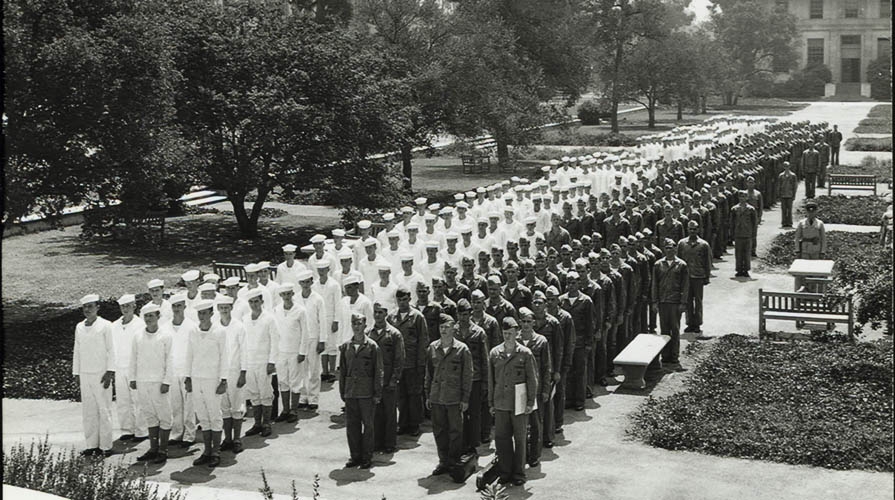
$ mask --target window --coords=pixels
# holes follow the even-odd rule
[[[809,15],[809,19],[822,19],[823,17],[824,6],[823,5],[823,0],[810,0]]]
[[[806,67],[809,66],[820,65],[824,64],[824,38],[814,38],[812,39],[807,39],[807,48]]]
[[[890,39],[888,38],[878,38],[877,49],[877,58],[886,57],[887,59],[890,55],[891,50]]]
[[[857,18],[859,13],[859,4],[858,0],[845,0],[844,15],[845,18]]]
[[[891,14],[891,0],[880,0],[879,7],[879,18],[889,18]]]

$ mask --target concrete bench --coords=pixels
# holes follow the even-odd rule
[[[833,189],[872,190],[875,196],[877,193],[877,180],[875,175],[841,174],[828,174],[828,195],[831,195]]]
[[[795,292],[770,292],[759,289],[759,335],[763,338],[766,334],[766,320],[773,320],[795,321],[799,325],[806,323],[828,329],[837,323],[847,324],[849,337],[853,338],[854,320],[854,314],[853,303],[851,295],[840,295],[817,293]]]
[[[642,389],[646,387],[644,377],[649,366],[670,340],[670,336],[651,334],[638,334],[613,360],[614,365],[621,367],[624,375],[623,387]]]

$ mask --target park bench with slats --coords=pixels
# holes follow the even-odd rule
[[[132,240],[138,243],[143,241],[135,241],[137,240],[148,239],[150,243],[157,244],[161,244],[164,242],[165,230],[165,218],[167,214],[165,211],[148,211],[139,215],[129,214],[115,215],[113,219],[111,232],[115,239],[126,238]]]
[[[642,389],[646,387],[645,377],[647,369],[656,358],[671,338],[669,335],[639,334],[613,359],[613,364],[622,368],[624,376],[622,387],[637,389]]]
[[[462,170],[464,174],[473,173],[477,173],[490,172],[491,166],[490,155],[476,153],[474,154],[464,154],[460,156],[462,164]]]
[[[798,292],[770,292],[759,288],[759,336],[764,337],[767,333],[766,320],[778,320],[802,322],[829,326],[838,323],[847,325],[849,338],[853,338],[854,322],[854,313],[852,296],[831,294]]]
[[[222,281],[230,277],[234,276],[238,277],[241,283],[247,282],[246,272],[244,268],[245,264],[227,263],[213,261],[212,264],[213,272],[219,276]],[[269,269],[271,273],[271,279],[275,281],[277,269],[275,265],[270,265]]]
[[[827,179],[828,183],[828,196],[832,193],[833,189],[872,190],[875,196],[877,193],[877,179],[875,175],[843,174],[829,174]]]

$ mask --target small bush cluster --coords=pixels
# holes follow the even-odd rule
[[[871,84],[871,98],[881,100],[892,100],[892,86],[891,63],[890,57],[884,55],[869,63],[866,72],[867,81]]]
[[[728,335],[720,339],[686,382],[685,390],[664,398],[649,398],[634,416],[630,432],[651,445],[667,449],[696,451],[710,454],[817,466],[840,470],[859,469],[891,472],[893,468],[891,447],[893,398],[893,367],[891,338],[873,342],[801,342],[782,344],[756,341],[740,335]]]
[[[856,196],[852,197],[841,194],[817,196],[814,200],[818,206],[818,217],[828,224],[842,224],[878,226],[882,216],[889,203],[883,196]],[[797,210],[797,219],[805,216],[804,206]]]
[[[857,137],[850,137],[844,145],[844,149],[850,151],[863,151],[886,152],[892,152],[892,137],[879,138]]]
[[[611,117],[611,108],[608,100],[586,100],[578,107],[577,116],[581,121],[581,125],[599,125],[601,121]]]
[[[32,490],[48,493],[75,500],[113,499],[118,500],[181,500],[185,497],[178,491],[170,491],[164,495],[158,494],[158,487],[147,483],[144,475],[137,477],[125,467],[112,465],[89,457],[82,457],[73,450],[65,451],[55,451],[51,449],[47,437],[28,446],[20,442],[2,453],[3,471],[3,483]]]
[[[860,165],[850,166],[843,165],[828,167],[828,173],[841,174],[876,175],[878,182],[891,182],[893,178],[892,166],[892,159],[884,159],[880,160],[872,156],[865,156],[862,160]]]
[[[573,149],[564,149],[558,148],[547,147],[543,148],[533,148],[527,149],[524,153],[525,160],[548,161],[552,159],[558,159],[564,156],[583,156],[592,153],[598,149],[594,147],[585,147]]]
[[[259,218],[265,218],[270,219],[282,217],[289,214],[284,210],[276,208],[265,207],[261,209]],[[219,212],[222,214],[228,216],[234,216],[234,213],[231,211],[226,210]]]
[[[813,65],[793,73],[789,79],[783,82],[775,82],[769,78],[754,83],[750,88],[751,95],[755,97],[773,97],[802,98],[823,97],[825,84],[832,81],[832,72],[826,65]]]
[[[623,146],[628,147],[637,145],[636,138],[622,134],[613,133],[585,134],[575,129],[561,130],[560,133],[545,140],[553,145],[578,146],[585,146],[604,147],[602,146],[616,147]]]

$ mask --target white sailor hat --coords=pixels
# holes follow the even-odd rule
[[[338,228],[333,230],[332,231],[331,233],[333,237],[345,237],[346,233],[344,229]],[[325,242],[325,237],[324,240]]]
[[[365,249],[372,246],[376,246],[378,242],[376,239],[371,237],[363,241],[363,245]]]
[[[197,270],[191,270],[184,272],[181,276],[181,278],[185,281],[191,281],[198,280],[200,276],[199,275],[199,271]]]
[[[320,234],[316,234],[309,239],[312,244],[323,243],[325,242],[326,238],[324,235]]]
[[[514,197],[510,192],[503,194],[502,197],[503,200],[513,200],[514,198]]]
[[[256,297],[262,297],[263,293],[261,287],[257,287],[255,288],[247,291],[245,295],[245,300],[249,300]]]
[[[561,162],[555,159],[551,159],[549,162],[551,166],[558,166],[560,163]]]
[[[500,219],[502,216],[500,212],[495,210],[493,211],[491,211],[488,213],[488,217],[489,219],[494,218]]]
[[[354,284],[358,284],[362,281],[361,277],[356,274],[352,273],[350,274],[344,278],[343,282],[343,286],[346,286]]]
[[[164,286],[164,281],[160,279],[151,279],[147,284],[147,288],[150,289]]]
[[[212,309],[214,305],[214,301],[212,300],[202,299],[204,300],[200,300],[193,304],[193,308],[196,312],[208,309]]]
[[[414,211],[412,207],[407,206],[403,206],[400,210],[402,214],[411,213],[415,212]]]
[[[489,223],[488,217],[479,217],[475,219],[476,224],[479,225],[488,225]]]
[[[293,244],[287,244],[282,247],[282,251],[285,253],[293,253],[297,250],[297,246]]]
[[[458,209],[468,209],[469,207],[468,203],[467,203],[464,201],[460,201],[454,205]]]
[[[308,270],[301,270],[303,271],[299,271],[296,275],[296,280],[299,282],[314,278],[313,277],[313,275],[312,271]]]
[[[319,259],[315,264],[315,268],[319,270],[320,269],[328,269],[330,266],[330,261],[327,259]]]
[[[520,178],[517,176],[512,176],[510,179],[511,182],[515,182],[516,183],[520,182]]]
[[[476,193],[486,193],[486,191],[487,191],[485,187],[479,187],[475,189]]]
[[[396,229],[398,228],[394,228],[386,233],[387,238],[400,238],[401,236],[401,232]]]
[[[348,248],[344,248],[338,252],[337,257],[341,260],[353,259],[353,254]]]
[[[203,276],[203,281],[205,282],[209,282],[216,283],[220,281],[220,277],[218,274],[212,273],[208,273]]]
[[[516,192],[520,192],[524,191],[526,186],[521,184],[516,186],[512,189]]]
[[[453,215],[453,208],[446,206],[439,210],[439,215]]]
[[[294,292],[295,290],[295,284],[290,282],[286,282],[277,286],[276,291],[277,294],[281,294],[285,292]]]
[[[436,250],[439,246],[438,242],[434,240],[430,240],[425,242],[425,248],[428,249],[435,248]]]
[[[542,168],[541,166],[541,171],[546,173],[550,171],[550,167],[548,166],[543,166]]]
[[[377,270],[380,271],[391,271],[391,266],[387,263],[384,263],[384,262],[377,265]]]
[[[186,293],[178,293],[173,295],[169,298],[169,302],[173,305],[174,304],[181,303],[181,302],[185,303],[187,299],[187,297]]]
[[[460,234],[472,234],[473,230],[474,229],[470,226],[465,226],[460,230]]]
[[[431,222],[436,220],[437,218],[438,217],[434,214],[430,213],[426,213],[424,216],[424,221],[427,222]]]
[[[561,189],[558,185],[556,186],[552,186],[550,189],[551,192],[553,192],[557,193],[561,191]]]
[[[236,286],[240,285],[240,279],[236,276],[232,276],[230,277],[229,277],[223,281],[223,285],[227,287]]]
[[[461,201],[465,199],[465,194],[463,193],[455,193],[454,196],[454,200],[459,201]]]
[[[490,250],[494,251],[495,250],[503,250],[503,247],[499,244],[495,242],[491,244]]]
[[[562,162],[566,163],[571,161],[571,158],[568,156],[563,156],[561,159]]]
[[[198,287],[198,291],[200,292],[211,291],[215,291],[217,290],[217,286],[215,284],[211,283],[204,283]]]
[[[499,186],[508,186],[510,185],[510,181],[508,180],[504,180],[499,183]]]
[[[465,194],[466,198],[469,199],[475,198],[476,194],[475,191],[467,191]]]
[[[261,271],[260,266],[256,263],[251,263],[244,266],[244,270],[248,273],[255,273]]]
[[[509,206],[505,206],[503,210],[506,213],[515,213],[515,209],[513,206],[507,205]]]
[[[395,216],[394,213],[388,212],[384,214],[383,213],[382,219],[385,221],[390,221],[394,220]]]
[[[449,231],[445,236],[446,241],[447,240],[458,240],[459,238],[459,234],[453,231]]]
[[[259,266],[259,271],[263,271],[269,268],[271,263],[268,261],[260,261],[256,264]]]
[[[533,202],[536,201],[541,201],[543,200],[543,196],[539,193],[532,195],[531,199]]]
[[[438,203],[433,203],[429,205],[428,204],[427,210],[432,211],[438,211],[441,207],[442,206]]]
[[[124,294],[116,301],[120,305],[125,305],[131,303],[135,303],[136,299],[135,300],[135,295],[131,294]]]
[[[414,259],[414,257],[413,253],[409,252],[404,252],[400,254],[400,259],[402,262],[415,260]]]
[[[234,302],[233,298],[229,296],[225,295],[221,295],[217,297],[214,300],[215,305],[219,305],[224,304],[232,305]]]
[[[151,302],[144,305],[141,309],[141,315],[145,316],[146,315],[151,313],[158,312],[160,311],[160,307],[156,304]]]
[[[428,200],[424,197],[419,197],[415,199],[414,202],[417,205],[425,205],[427,201]]]
[[[410,231],[411,230],[419,230],[419,224],[415,222],[411,222],[406,226],[406,230]]]
[[[372,225],[371,221],[367,220],[362,220],[357,223],[358,228],[361,229],[369,229]]]
[[[531,224],[536,224],[537,222],[537,217],[532,215],[530,215],[524,219],[524,222],[526,225]]]

